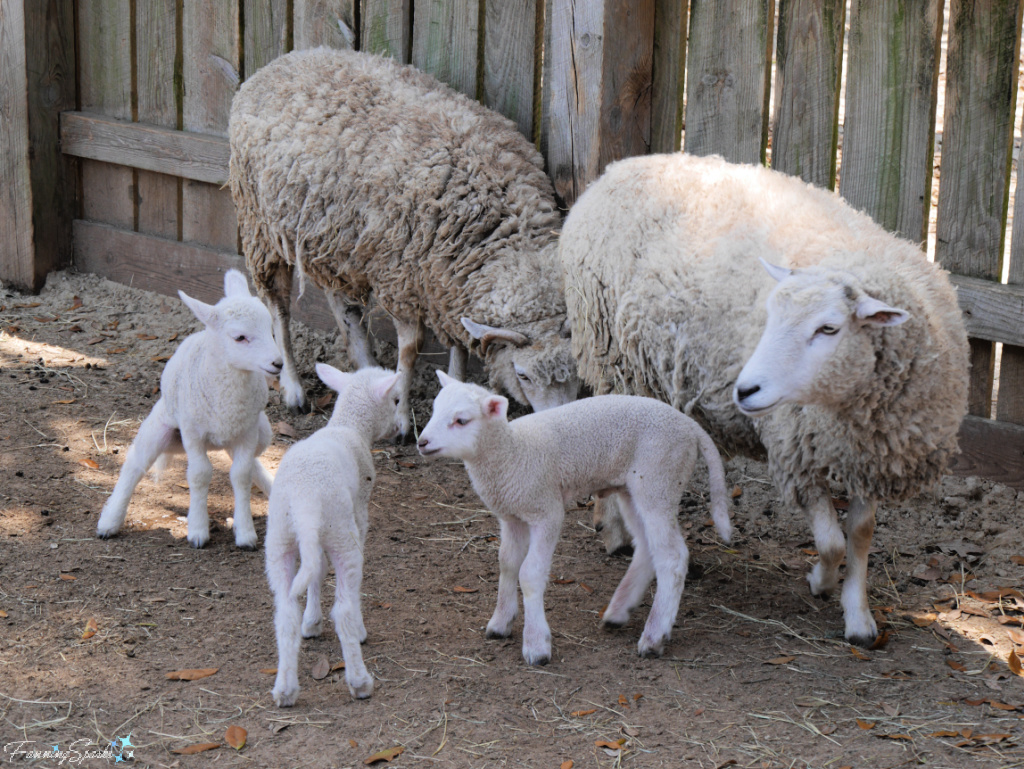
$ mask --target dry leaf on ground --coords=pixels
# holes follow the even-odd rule
[[[211,676],[219,670],[218,668],[211,668],[207,669],[187,669],[166,673],[165,676],[168,680],[173,680],[192,681]]]
[[[84,640],[91,638],[98,632],[98,624],[95,618],[90,618],[87,622],[85,629],[81,637]]]
[[[856,723],[859,728],[863,730],[868,730],[872,729],[876,726],[876,722],[872,722],[863,720],[858,718],[856,719]]]
[[[171,750],[172,753],[180,755],[191,755],[219,748],[221,744],[217,743],[202,743],[192,745],[182,748]]]
[[[768,660],[763,664],[777,665],[781,665],[789,663],[796,659],[796,655],[787,655],[774,658]]]
[[[364,765],[371,765],[381,761],[390,762],[405,751],[404,747],[399,746],[384,750],[383,750],[368,757],[363,761]]]
[[[311,676],[316,680],[322,680],[329,674],[331,667],[328,659],[326,655],[321,654],[317,659],[311,670]]]
[[[260,674],[276,675],[277,671],[277,667],[273,668],[264,668],[259,670]]]
[[[1024,676],[1024,667],[1022,667],[1022,663],[1020,658],[1015,651],[1011,651],[1008,658],[1008,666],[1011,672],[1018,676]]]
[[[95,461],[86,457],[86,459],[79,460],[79,464],[83,466],[87,467],[91,469],[99,469],[99,464]]]
[[[581,717],[590,715],[598,711],[595,707],[594,709],[572,711],[570,715],[574,717]]]
[[[573,769],[574,765],[574,761],[570,759],[565,761],[560,764],[560,769]]]
[[[478,588],[469,588],[461,586],[455,586],[453,589],[454,592],[459,593],[474,593],[478,592]]]
[[[274,431],[278,434],[295,439],[299,438],[297,430],[288,423],[282,420],[277,422],[274,426]]]
[[[232,725],[227,728],[225,735],[225,740],[228,745],[238,751],[242,749],[246,744],[247,730],[237,725]]]

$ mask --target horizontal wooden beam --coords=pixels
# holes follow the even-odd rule
[[[1020,489],[1024,489],[1024,427],[968,415],[962,423],[959,436],[961,453],[953,462],[949,471],[958,476],[981,476]]]
[[[144,123],[137,123],[84,112],[62,112],[61,116],[60,135],[62,151],[68,155],[102,161],[219,185],[224,184],[228,178],[229,146],[227,139],[216,136],[174,130]]]
[[[949,275],[956,288],[969,337],[1018,346],[1024,346],[1024,286],[1008,285],[989,280],[953,275]]]

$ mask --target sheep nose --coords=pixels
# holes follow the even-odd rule
[[[736,391],[738,399],[742,401],[755,394],[761,390],[760,385],[755,385],[751,387],[743,388],[738,386]]]
[[[425,438],[420,438],[417,443],[417,447],[421,450],[425,448],[429,445],[429,440]]]
[[[272,363],[272,367],[277,369],[277,371],[281,371],[283,368],[283,361],[281,360],[277,360]]]

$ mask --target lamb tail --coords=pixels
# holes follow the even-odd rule
[[[293,580],[289,594],[291,601],[299,600],[306,592],[313,580],[319,578],[320,566],[324,557],[319,538],[319,532],[317,527],[311,527],[303,531],[301,529],[297,534],[300,559],[300,567]]]
[[[732,537],[732,527],[729,512],[729,507],[726,489],[724,468],[719,452],[712,439],[703,429],[699,429],[698,445],[709,472],[709,486],[711,501],[711,516],[719,535],[726,544],[730,544]]]

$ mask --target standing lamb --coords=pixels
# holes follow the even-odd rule
[[[96,536],[106,539],[120,532],[132,493],[144,474],[154,463],[157,474],[170,454],[186,453],[190,503],[187,521],[189,542],[198,549],[209,541],[207,499],[213,468],[206,453],[215,448],[227,450],[232,460],[230,476],[235,498],[234,527],[236,546],[253,550],[258,543],[249,504],[253,480],[266,495],[271,493],[272,478],[257,458],[271,442],[272,430],[264,410],[268,401],[267,377],[279,374],[282,365],[268,309],[249,292],[245,276],[235,269],[225,273],[225,297],[212,307],[179,291],[180,298],[207,328],[186,338],[167,363],[161,377],[161,397],[143,422],[128,452],[120,476],[101,513]]]
[[[397,333],[403,436],[411,430],[409,395],[413,366],[427,326],[452,352],[449,373],[463,379],[469,348],[483,356],[492,386],[539,410],[575,399],[578,381],[568,339],[557,239],[560,217],[540,155],[510,121],[414,69],[374,55],[321,48],[288,54],[265,66],[243,84],[234,99],[230,119],[230,185],[238,212],[244,255],[253,280],[271,308],[285,363],[281,380],[287,405],[298,410],[305,401],[293,358],[289,334],[289,306],[294,268],[324,290],[356,367],[376,365],[367,340],[362,307],[372,298],[393,317]]]
[[[334,567],[337,583],[335,601],[331,615],[343,651],[346,682],[353,697],[363,699],[373,694],[373,679],[363,662],[360,644],[367,638],[360,607],[364,547],[368,524],[368,504],[375,476],[371,444],[398,433],[399,399],[396,389],[397,373],[369,367],[348,375],[324,363],[316,364],[320,379],[339,394],[329,424],[290,448],[279,466],[269,504],[266,543],[266,572],[275,600],[275,624],[279,661],[273,697],[279,708],[293,705],[299,693],[297,670],[300,635],[309,638],[321,633],[320,586],[326,572],[326,554]],[[308,597],[304,616],[298,600],[305,591]],[[296,574],[296,558],[301,556],[301,566]]]
[[[476,493],[499,519],[501,532],[499,585],[496,609],[487,626],[487,638],[508,637],[517,611],[516,578],[522,587],[524,610],[523,657],[529,665],[545,665],[551,657],[551,634],[544,615],[543,597],[566,506],[591,494],[616,497],[636,546],[633,560],[603,614],[603,626],[621,627],[643,598],[653,577],[657,577],[657,592],[637,650],[643,656],[660,656],[671,634],[687,575],[688,551],[677,521],[678,505],[692,473],[699,450],[709,470],[712,517],[721,537],[728,543],[731,533],[722,463],[712,440],[693,420],[654,399],[614,395],[590,398],[507,422],[507,400],[473,384],[463,384],[438,371],[443,386],[435,401],[432,415],[418,442],[419,453],[463,459]]]
[[[727,452],[767,458],[773,479],[785,502],[804,512],[811,524],[820,558],[808,577],[812,593],[820,596],[836,588],[845,542],[830,495],[830,481],[841,482],[849,493],[847,567],[842,596],[847,640],[869,645],[877,635],[866,593],[867,558],[878,500],[904,500],[937,481],[957,449],[957,431],[967,405],[968,346],[961,313],[947,275],[912,243],[889,234],[833,194],[763,167],[730,164],[719,158],[678,154],[631,158],[614,164],[575,204],[562,231],[560,254],[566,273],[568,311],[582,379],[597,391],[652,395],[694,416]],[[784,267],[763,269],[758,259]]]

